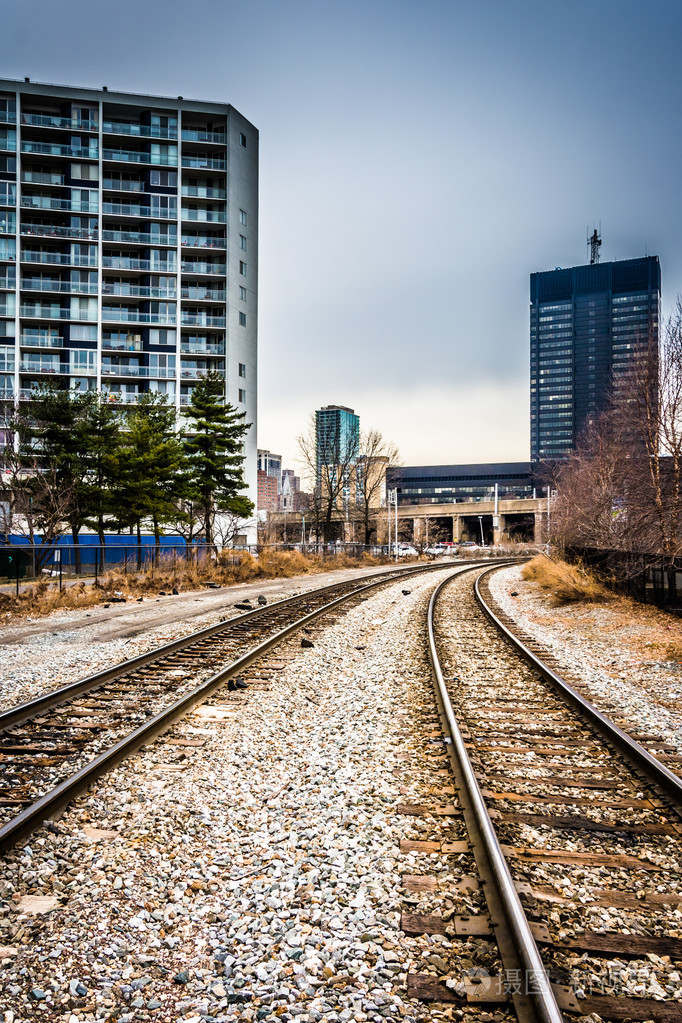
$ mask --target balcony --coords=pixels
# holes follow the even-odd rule
[[[183,207],[181,211],[183,220],[200,222],[201,223],[226,223],[226,213],[223,211],[214,211],[201,209],[195,210],[187,209]]]
[[[177,127],[173,128],[166,128],[158,126],[151,126],[127,122],[113,121],[103,121],[103,132],[110,134],[119,134],[136,137],[156,138],[177,140]]]
[[[224,356],[225,352],[225,347],[224,343],[217,344],[181,342],[180,351],[184,354],[212,356]]]
[[[181,243],[183,247],[198,247],[216,249],[226,249],[226,240],[224,236],[185,235],[183,235]]]
[[[104,148],[103,153],[103,159],[110,161],[146,164],[157,166],[177,167],[177,151],[170,153],[162,158],[160,154],[153,154],[141,151],[134,151]]]
[[[78,117],[63,117],[56,115],[51,115],[31,113],[22,113],[21,118],[21,124],[43,127],[52,127],[71,130],[82,130],[95,132],[99,129],[97,123],[91,119],[86,120]]]
[[[103,388],[102,393],[106,396],[109,403],[116,404],[138,404],[143,396],[147,392],[133,391],[114,391]]]
[[[142,232],[115,230],[103,230],[102,237],[104,241],[124,243],[133,243],[177,247],[177,235],[172,233],[162,234],[154,234]]]
[[[98,236],[97,229],[83,228],[56,225],[34,224],[27,224],[22,221],[20,229],[20,234],[25,235],[44,237],[68,238],[92,240],[97,240]]]
[[[21,283],[21,289],[33,291],[69,293],[89,295],[97,295],[98,291],[97,283],[74,282],[58,279],[36,278],[22,278]]]
[[[119,179],[108,177],[104,177],[102,185],[103,189],[122,191],[145,192],[145,182],[142,180],[135,180]]]
[[[45,155],[62,156],[83,159],[98,160],[98,152],[96,147],[86,147],[39,142],[35,142],[28,140],[22,140],[21,145],[21,151],[25,153]]]
[[[226,170],[226,161],[224,157],[213,157],[202,154],[184,154],[182,157],[182,168],[207,169]]]
[[[33,348],[62,349],[63,345],[63,337],[43,331],[33,333],[24,333],[20,335],[20,343],[22,347]]]
[[[213,290],[197,287],[181,286],[181,299],[213,301],[222,302],[226,300],[226,290]]]
[[[25,317],[32,317],[50,319],[82,319],[77,316],[72,316],[70,307],[63,307],[55,304],[45,305],[38,303],[22,304],[20,308],[20,316]]]
[[[225,145],[227,140],[225,132],[216,132],[205,129],[195,128],[182,128],[181,136],[183,141],[198,142],[205,142],[213,144],[220,144]]]
[[[102,377],[125,377],[149,379],[175,379],[176,375],[175,367],[171,369],[164,367],[108,365],[103,362],[101,373]]]
[[[6,274],[0,278],[0,289],[5,290],[14,291],[16,287],[16,276],[12,277]],[[5,268],[8,269],[15,269],[13,268]]]
[[[175,286],[171,289],[163,289],[155,287],[130,285],[126,283],[114,282],[110,282],[104,281],[102,288],[103,295],[109,295],[136,298],[148,298],[164,300],[175,300],[177,296]]]
[[[0,123],[5,124],[16,124],[17,122],[16,110],[9,110],[5,108],[5,109],[0,110]]]
[[[106,214],[141,217],[149,217],[161,219],[177,219],[177,207],[169,208],[134,205],[135,204],[122,204],[103,201],[103,213]]]
[[[50,265],[66,265],[90,267],[97,267],[97,258],[88,256],[74,255],[67,253],[44,252],[31,250],[23,250],[21,254],[21,261],[26,262]]]
[[[212,316],[199,313],[192,313],[181,311],[181,325],[186,326],[226,327],[226,316]]]
[[[0,388],[0,400],[13,400],[15,396],[14,391],[12,387],[6,388]]]
[[[181,195],[187,197],[193,197],[211,199],[226,199],[227,194],[226,189],[207,186],[198,186],[183,184],[181,188]]]
[[[160,264],[156,261],[120,256],[113,256],[103,255],[103,264],[104,268],[114,269],[135,270],[151,270],[156,273],[176,273],[176,264],[173,262],[164,263]]]
[[[25,183],[35,184],[62,185],[65,183],[65,176],[57,172],[43,172],[26,170],[22,172],[21,181]]]
[[[34,374],[67,375],[71,372],[70,367],[68,363],[51,363],[27,360],[22,360],[19,367],[20,372]],[[84,371],[78,370],[80,376]]]
[[[183,273],[201,274],[210,274],[224,276],[227,270],[226,264],[222,263],[200,262],[193,262],[183,261],[181,264],[181,269]]]
[[[140,352],[143,350],[142,341],[134,341],[114,339],[108,339],[104,338],[102,341],[102,351],[125,352]]]
[[[61,199],[50,196],[22,196],[20,202],[22,208],[54,210],[59,210],[80,213],[91,213],[96,214],[98,211],[98,203],[96,197],[93,201],[73,200]]]
[[[190,368],[181,366],[180,376],[183,381],[191,380],[196,381],[201,380],[209,372],[215,372],[222,376],[226,375],[223,370],[216,370],[211,367],[201,368]]]
[[[16,153],[16,133],[11,131],[0,131],[0,151],[7,152]]]
[[[7,206],[15,206],[16,202],[16,185],[9,183],[0,183],[0,205]]]
[[[144,312],[128,309],[114,309],[102,306],[102,320],[105,322],[124,322],[143,323],[165,325],[175,325],[176,321],[174,314],[163,314]]]

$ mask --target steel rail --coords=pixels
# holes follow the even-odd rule
[[[25,702],[0,712],[0,731],[23,723],[36,715],[68,702],[78,696],[91,691],[148,664],[158,661],[215,634],[305,599],[339,587],[342,583],[336,582],[289,597],[235,616],[155,648]],[[376,576],[389,576],[388,581],[392,578],[405,578],[420,572],[433,571],[444,566],[421,565],[404,567],[388,572],[377,572]],[[369,575],[359,577],[359,582],[373,577]]]
[[[647,776],[649,780],[665,791],[678,808],[682,807],[682,779],[672,772],[652,754],[600,711],[574,688],[557,674],[498,618],[481,593],[479,583],[494,570],[490,568],[482,572],[475,582],[474,590],[478,604],[489,619],[511,643],[517,652],[557,690],[569,704],[587,720],[609,744],[613,745]]]
[[[563,1016],[553,992],[528,922],[475,775],[447,690],[437,650],[434,623],[434,612],[441,591],[452,580],[450,576],[435,588],[428,607],[428,648],[439,706],[450,738],[450,750],[459,783],[459,793],[464,809],[467,826],[479,869],[485,880],[492,880],[494,892],[489,891],[490,885],[485,885],[484,890],[505,969],[509,969],[509,962],[504,960],[510,953],[521,965],[527,982],[532,979],[531,990],[527,989],[527,999],[512,993],[512,999],[520,1019],[535,1020],[545,1023],[563,1023]],[[498,907],[504,915],[504,921],[495,918]]]
[[[139,727],[39,798],[0,828],[0,854],[5,852],[36,829],[43,821],[59,812],[76,796],[88,788],[90,784],[163,732],[172,724],[208,698],[229,678],[240,673],[295,632],[322,615],[374,588],[422,571],[443,570],[443,566],[428,566],[412,570],[407,569],[378,578],[338,597],[291,623],[223,668],[189,693]],[[278,603],[283,604],[302,599],[300,595]],[[324,587],[314,592],[319,593],[334,587]],[[127,664],[137,663],[139,659],[135,658]],[[243,620],[247,615],[232,620]]]

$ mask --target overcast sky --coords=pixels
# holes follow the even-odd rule
[[[528,459],[528,313],[530,272],[587,262],[586,229],[602,223],[602,261],[658,254],[662,265],[664,311],[682,288],[680,155],[682,5],[676,0],[572,0],[571,4],[472,0],[344,0],[118,0],[113,4],[87,0],[26,0],[2,6],[1,65],[6,77],[230,102],[259,128],[261,148],[259,445],[283,454],[290,465],[310,411],[325,404],[347,404],[399,446],[405,464]]]

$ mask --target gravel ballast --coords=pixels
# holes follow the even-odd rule
[[[332,626],[309,635],[314,645],[302,650],[300,635],[273,656],[272,677],[235,694],[224,693],[104,779],[59,821],[45,827],[9,856],[0,889],[0,999],[6,1023],[43,1018],[75,1023],[108,1019],[177,1021],[282,1019],[307,1021],[457,1018],[463,1010],[419,1006],[405,997],[406,971],[428,969],[430,959],[448,959],[452,942],[442,936],[407,938],[399,930],[403,873],[452,872],[460,869],[437,854],[400,853],[400,839],[424,836],[424,824],[396,813],[397,803],[433,800],[433,781],[422,764],[426,723],[433,720],[433,699],[424,648],[422,610],[440,573],[391,587],[362,602]],[[434,828],[453,827],[439,819]]]

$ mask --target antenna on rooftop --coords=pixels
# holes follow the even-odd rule
[[[599,250],[602,244],[601,233],[601,224],[598,232],[595,227],[591,236],[588,233],[587,243],[590,250],[590,264],[594,264],[599,263],[600,255]]]

